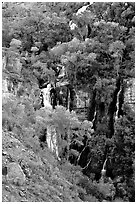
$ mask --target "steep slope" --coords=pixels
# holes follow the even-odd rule
[[[65,176],[58,167],[58,161],[54,157],[50,151],[46,148],[38,154],[24,146],[25,145],[18,140],[16,135],[11,132],[3,131],[2,143],[3,147],[2,157],[3,163],[2,161],[3,169],[2,167],[3,172],[2,183],[2,201],[5,202],[36,202],[79,202],[82,200],[78,196],[78,194],[76,186],[66,179]]]

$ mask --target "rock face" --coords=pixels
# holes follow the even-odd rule
[[[127,86],[128,86],[125,93],[125,103],[129,104],[132,109],[135,110],[135,78],[133,78],[127,82]]]
[[[20,60],[20,54],[19,50],[21,46],[21,41],[14,39],[13,38],[10,44],[10,48],[2,48],[2,56],[3,54],[2,62],[3,78],[2,89],[3,87],[2,91],[8,93],[6,92],[11,92],[16,95],[18,90],[20,86],[21,74],[22,64]]]
[[[14,162],[10,163],[9,163],[7,167],[8,168],[7,179],[9,181],[14,183],[18,185],[23,185],[25,182],[26,178],[24,173],[23,172],[23,171],[18,163]]]
[[[7,69],[10,72],[14,72],[18,74],[20,74],[21,68],[22,68],[22,64],[20,62],[20,55],[19,50],[21,46],[21,41],[14,39],[13,38],[10,44],[10,48],[7,49],[3,48],[3,69]]]
[[[3,79],[2,82],[2,91],[3,93],[7,93],[8,91],[8,84],[6,79]]]

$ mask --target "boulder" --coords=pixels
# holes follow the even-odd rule
[[[19,48],[22,44],[22,42],[21,41],[14,38],[13,38],[10,44],[10,47],[14,47]]]
[[[32,52],[36,52],[40,50],[36,47],[32,47],[31,50]]]
[[[64,52],[66,52],[68,47],[67,43],[64,43],[60,44],[56,46],[51,49],[50,50],[50,54],[56,56],[60,56],[64,54],[66,53]]]
[[[40,42],[35,42],[35,46],[39,48],[40,48],[41,45],[42,47],[42,43]]]
[[[23,185],[25,182],[26,178],[24,173],[22,169],[18,163],[14,162],[10,163],[9,163],[7,167],[8,169],[7,176],[7,180],[16,184],[17,185]]]

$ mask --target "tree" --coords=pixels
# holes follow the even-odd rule
[[[65,16],[59,16],[53,11],[51,9],[46,3],[40,3],[36,2],[38,3],[17,3],[19,4],[13,3],[14,4],[10,3],[9,4],[5,3],[3,5],[3,32],[6,32],[6,26],[10,26],[9,27],[8,29],[11,36],[15,36],[22,39],[24,43],[24,49],[26,49],[30,52],[30,47],[37,41],[46,42],[50,43],[50,47],[54,46],[57,42],[64,41],[62,42],[67,41],[71,38],[71,34],[68,27],[67,20]],[[5,34],[7,33],[2,33]]]
[[[109,138],[115,143],[114,139],[116,131],[115,123],[117,122],[117,118],[124,117],[126,116],[122,107],[124,100],[124,94],[127,79],[134,77],[134,8],[134,4],[115,3],[114,4],[108,3],[98,3],[93,5],[90,11],[94,12],[95,16],[90,22],[91,31],[90,38],[85,41],[81,41],[75,38],[70,42],[67,43],[68,47],[66,52],[61,57],[62,63],[64,63],[70,80],[76,89],[81,89],[90,93],[90,102],[89,106],[88,119],[93,122],[94,120],[94,126],[97,143],[99,143],[97,136],[102,138],[101,133],[103,131],[105,137],[106,143],[103,153],[102,163],[96,167],[101,170],[101,165],[103,166],[103,160],[105,160],[108,154]],[[83,14],[83,16],[80,16],[80,22],[83,17],[84,22],[88,22],[90,15]],[[85,155],[87,155],[87,163],[89,158],[91,158],[91,149],[89,155],[85,149]],[[88,166],[91,172],[96,163],[92,164]],[[111,8],[115,9],[113,15],[111,14]],[[99,149],[104,146],[104,144],[100,144]],[[123,163],[121,168],[127,168]],[[91,142],[90,149],[94,148]],[[103,15],[101,15],[101,8],[103,11]],[[120,20],[120,15],[124,18]],[[129,67],[129,63],[133,64],[133,65]],[[130,166],[132,170],[132,161]],[[78,21],[79,19],[74,19]]]
[[[30,49],[39,40],[42,44],[46,43],[48,48],[45,54],[35,57],[36,63],[29,63],[30,70],[25,69],[27,76],[28,70],[40,81],[46,82],[48,74],[58,78],[58,72],[57,68],[58,64],[65,68],[67,78],[76,91],[81,90],[88,93],[90,98],[89,103],[87,116],[88,120],[92,122],[95,131],[91,138],[86,138],[83,145],[79,148],[80,154],[79,164],[81,165],[85,174],[89,176],[92,172],[96,174],[96,179],[100,179],[100,173],[105,160],[108,158],[108,175],[114,179],[123,172],[121,169],[124,169],[124,179],[125,185],[130,186],[130,182],[133,178],[129,178],[129,172],[133,172],[133,161],[130,161],[129,156],[133,150],[133,158],[134,156],[134,120],[129,121],[130,110],[128,115],[123,106],[124,102],[124,94],[127,84],[127,80],[134,77],[135,59],[135,2],[125,2],[96,2],[90,5],[86,11],[79,15],[76,15],[76,11],[86,3],[63,3],[59,2],[47,3],[34,2],[36,3],[3,3],[3,46],[9,47],[9,38],[14,37],[23,41],[23,49],[31,52]],[[70,20],[74,21],[78,29],[73,34],[69,27]],[[134,196],[129,187],[127,191],[129,200],[133,200]],[[125,130],[126,124],[133,127]],[[130,146],[128,134],[132,138]],[[111,166],[109,162],[111,162],[115,165]],[[116,161],[115,157],[120,159]],[[85,163],[81,161],[84,159]]]

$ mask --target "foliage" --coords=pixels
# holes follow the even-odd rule
[[[9,97],[5,99],[7,100],[5,101],[4,99],[3,105],[2,124],[3,128],[14,133],[18,135],[19,138],[27,144],[27,146],[31,148],[36,151],[39,149],[39,141],[35,138],[33,138],[35,134],[35,130],[34,129],[36,121],[33,107],[31,101],[25,98],[23,98],[23,100],[15,98]]]
[[[55,12],[51,10],[50,6],[48,7],[46,3],[40,3],[36,2],[38,3],[20,3],[16,4],[16,3],[3,4],[3,17],[5,22],[3,30],[5,31],[6,30],[5,26],[9,25],[9,31],[10,35],[12,35],[17,36],[22,38],[24,42],[24,49],[25,47],[30,50],[31,42],[29,42],[30,39],[37,41],[45,41],[50,43],[50,46],[54,46],[58,41],[67,41],[70,39],[69,35],[71,36],[70,34],[65,16],[61,16],[59,17]],[[28,41],[28,46],[25,41]]]
[[[78,158],[79,152],[72,147],[75,145],[80,146],[80,147],[84,145],[82,141],[84,140],[85,134],[87,138],[90,138],[92,133],[93,133],[92,125],[90,122],[86,121],[85,121],[82,123],[81,124],[77,117],[75,112],[72,111],[71,113],[62,106],[57,106],[55,110],[51,110],[44,108],[36,111],[36,132],[39,128],[39,131],[41,131],[41,127],[43,129],[47,128],[48,125],[52,125],[56,129],[58,145],[60,151],[60,155],[62,154],[66,154],[65,159],[69,158],[69,156],[71,157],[72,155]]]
[[[121,193],[120,197],[125,197],[132,201],[134,200],[135,193],[133,189],[131,191],[131,181],[132,179],[132,184],[134,187],[134,180],[133,182],[134,174],[134,163],[135,153],[134,155],[135,149],[135,126],[134,128],[135,121],[135,117],[133,111],[127,106],[124,107],[125,113],[125,115],[117,121],[116,125],[115,132],[113,140],[113,145],[110,151],[110,156],[112,164],[113,168],[112,166],[113,171],[112,172],[114,176],[114,177],[121,176],[122,176],[124,181],[121,188],[123,188],[125,192],[125,194]]]
[[[22,65],[21,73],[15,73],[18,70],[12,70],[13,66],[8,66],[7,69],[14,73],[7,73],[11,81],[13,81],[21,78],[23,82],[21,88],[18,92],[18,98],[9,95],[8,97],[3,96],[3,127],[10,131],[16,132],[20,139],[24,141],[27,146],[39,152],[40,147],[39,139],[46,135],[45,130],[48,125],[54,125],[57,131],[59,148],[62,155],[64,154],[65,162],[67,157],[74,165],[78,164],[83,168],[78,170],[75,166],[66,162],[61,165],[68,173],[68,179],[79,186],[79,196],[84,201],[94,201],[112,200],[122,199],[125,201],[134,201],[134,158],[135,146],[134,141],[135,129],[134,131],[135,120],[134,113],[127,107],[122,107],[123,111],[123,115],[116,121],[114,120],[117,100],[119,90],[117,84],[119,78],[123,81],[128,79],[134,77],[135,59],[135,2],[95,2],[89,6],[87,11],[80,15],[76,15],[77,10],[86,4],[82,2],[44,2],[5,2],[2,4],[3,26],[3,46],[8,48],[5,53],[13,57],[20,58]],[[57,68],[58,64],[65,67],[66,75],[71,85],[77,90],[87,91],[90,96],[89,113],[91,122],[88,121],[80,122],[74,112],[69,113],[65,108],[59,106],[53,111],[46,109],[40,109],[35,112],[33,107],[38,108],[39,104],[37,100],[39,94],[38,83],[42,80],[44,82],[57,80]],[[27,50],[31,55],[31,48],[36,42],[47,43],[48,47],[48,51],[35,56],[22,56],[9,48],[12,37],[22,41],[22,51]],[[113,184],[97,182],[100,178],[100,174],[106,157],[108,158],[107,171],[108,175],[113,179]],[[71,19],[78,25],[79,29],[72,32],[68,26]],[[86,37],[81,35],[85,26],[89,26],[90,31]],[[114,133],[108,138],[110,127],[110,117],[114,127]],[[119,88],[125,88],[122,81]],[[91,174],[95,174],[95,178],[90,178]],[[111,190],[115,185],[115,190],[111,193]],[[89,177],[83,176],[82,171]],[[29,96],[29,98],[25,96],[26,92]],[[119,181],[119,175],[122,180]],[[114,191],[116,199],[114,199]]]
[[[84,176],[79,179],[78,184],[79,186],[86,190],[86,194],[89,196],[95,197],[97,199],[94,201],[98,201],[102,202],[104,200],[113,201],[115,194],[115,188],[113,184],[109,181],[108,181],[105,183],[100,180],[98,184],[96,181],[93,182],[87,177]],[[87,196],[84,195],[84,198],[86,202]]]

